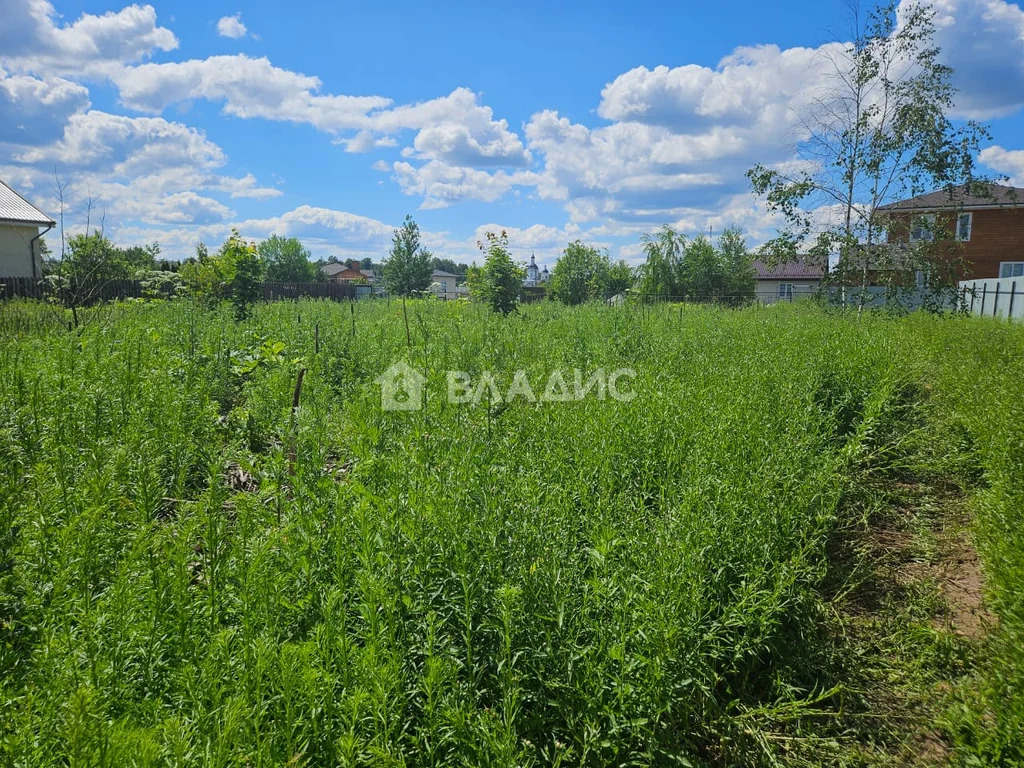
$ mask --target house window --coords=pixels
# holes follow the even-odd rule
[[[972,217],[972,213],[968,212],[959,214],[957,218],[957,239],[960,241],[968,241],[971,239]]]
[[[930,241],[934,239],[935,214],[925,214],[917,218],[910,233],[910,242],[926,241]]]
[[[1000,278],[1020,277],[1024,276],[1024,262],[1001,262],[1000,269]]]
[[[788,299],[791,300],[793,296],[793,291],[794,285],[787,283],[779,283],[779,299],[784,300]]]

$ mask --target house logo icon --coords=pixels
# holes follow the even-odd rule
[[[393,364],[388,368],[374,381],[380,386],[381,394],[381,409],[387,411],[414,411],[422,408],[423,400],[424,375],[404,361],[400,361]]]

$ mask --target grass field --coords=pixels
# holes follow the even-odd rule
[[[464,302],[378,302],[353,305],[311,302],[262,304],[247,323],[184,302],[118,305],[97,309],[80,331],[67,331],[50,310],[26,303],[0,306],[0,752],[3,765],[396,765],[856,765],[928,763],[1021,764],[1024,713],[1024,327],[968,318],[846,316],[799,305],[760,309],[529,306],[506,319]],[[942,590],[922,579],[915,594],[865,612],[850,601],[870,587],[871,549],[843,547],[898,514],[921,542],[944,525],[941,507],[903,504],[892,490],[910,488],[918,499],[960,499],[968,519],[964,545],[980,551],[990,625],[969,636],[935,624]],[[552,370],[634,369],[633,400],[452,404],[446,401],[445,371],[527,373],[538,392]],[[426,407],[416,412],[383,412],[375,379],[398,359],[428,373]],[[305,368],[299,409],[292,411],[298,371]],[[919,547],[912,561],[936,557]]]

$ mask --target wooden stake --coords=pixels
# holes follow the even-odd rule
[[[306,368],[301,368],[298,374],[296,383],[293,394],[291,413],[291,444],[289,452],[289,475],[294,477],[297,448],[297,410],[299,406],[304,376],[306,372]],[[280,509],[278,514],[280,522]]]
[[[411,337],[407,313],[406,302],[406,298],[404,295],[402,298],[403,310],[403,314],[405,323],[405,327],[407,338],[407,347],[411,352]]]

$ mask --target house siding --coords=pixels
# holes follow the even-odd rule
[[[1003,208],[1001,209],[964,211],[972,213],[972,219],[970,240],[963,242],[959,255],[965,264],[961,279],[998,278],[1001,261],[1024,261],[1024,208]],[[890,242],[906,242],[908,238],[907,231],[911,214],[900,213],[896,224],[890,233]],[[937,212],[935,226],[953,228],[956,214],[949,212]]]
[[[964,243],[964,257],[969,262],[968,274],[963,275],[965,279],[998,278],[1000,263],[1004,261],[1024,261],[1024,208],[1011,209],[974,211],[972,217],[972,228],[970,240]]]
[[[779,284],[793,284],[793,299],[815,295],[819,288],[821,281],[804,278],[800,279],[757,279],[756,284],[756,298],[764,303],[772,303],[779,300]]]
[[[35,253],[30,258],[30,244],[40,231],[39,227],[0,223],[0,277],[38,277],[41,273],[42,264],[39,255],[39,240],[35,242],[34,247]],[[33,271],[33,257],[35,262],[35,271]]]

